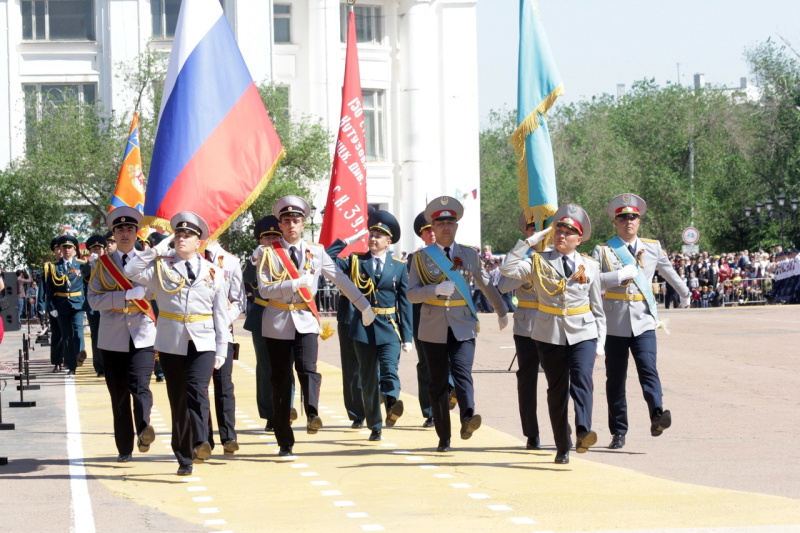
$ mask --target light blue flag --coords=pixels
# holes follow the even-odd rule
[[[551,142],[545,116],[560,95],[564,93],[564,88],[549,46],[545,32],[534,4],[534,0],[520,0],[520,39],[519,43],[517,129],[510,139],[519,157],[518,164],[518,181],[519,201],[529,222],[535,221],[538,228],[542,228],[542,223],[556,212],[558,206],[555,169]]]

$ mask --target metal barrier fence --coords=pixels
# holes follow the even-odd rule
[[[335,316],[337,312],[340,293],[339,289],[335,285],[327,286],[318,289],[315,299],[320,314],[326,316]]]

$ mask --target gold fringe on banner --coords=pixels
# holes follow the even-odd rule
[[[198,250],[202,254],[205,250],[207,243],[218,239],[219,236],[226,231],[231,224],[243,213],[247,210],[263,191],[270,181],[279,163],[285,157],[286,152],[282,149],[270,169],[268,170],[248,197],[228,218],[218,229],[207,238]],[[162,229],[166,231],[171,231],[171,227],[169,221],[160,217],[152,216],[145,216],[141,224],[148,225]]]
[[[542,231],[544,221],[557,211],[558,205],[546,204],[535,206],[529,206],[529,181],[527,165],[525,139],[540,126],[540,117],[545,117],[550,108],[554,105],[558,97],[564,94],[564,84],[559,84],[517,127],[509,140],[518,156],[518,201],[528,220],[534,219],[538,231]],[[541,250],[552,244],[552,233],[549,233],[540,245]]]

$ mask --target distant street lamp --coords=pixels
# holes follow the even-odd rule
[[[797,198],[790,199],[790,210],[785,210],[786,196],[782,193],[777,196],[775,200],[769,199],[765,200],[763,204],[760,202],[755,204],[755,208],[757,217],[755,219],[758,225],[759,233],[759,249],[761,246],[761,228],[764,219],[768,217],[776,218],[780,219],[780,224],[781,246],[784,247],[784,219],[788,217],[792,217],[796,215],[798,207],[800,203]],[[749,206],[745,206],[744,211],[745,217],[749,220],[751,217],[752,211]],[[778,206],[779,210],[773,210],[776,202]],[[766,211],[765,216],[762,217],[762,208]]]
[[[315,233],[316,225],[314,221],[314,220],[316,213],[317,207],[312,204],[310,207],[310,215],[311,221],[310,225],[311,229],[311,238],[312,242],[315,242]]]

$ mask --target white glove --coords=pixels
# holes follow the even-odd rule
[[[604,357],[605,355],[605,349],[603,344],[598,343],[596,349],[596,357]]]
[[[131,289],[126,291],[125,300],[140,300],[144,298],[146,290],[144,286],[136,286]]]
[[[691,294],[689,294],[689,295],[681,297],[679,307],[682,308],[689,308],[691,304]]]
[[[402,343],[402,351],[406,352],[410,352],[412,350],[413,346],[414,345],[410,342],[404,342],[406,343]]]
[[[362,312],[362,324],[366,327],[373,323],[375,319],[375,314],[372,308],[368,308],[368,309]]]
[[[52,310],[51,312],[50,310],[50,315],[55,318],[59,317],[58,316],[58,314],[57,310]]]
[[[226,357],[224,356],[219,355],[215,355],[214,368],[218,370],[222,367],[226,360]]]
[[[441,296],[448,296],[452,295],[455,289],[455,283],[451,281],[445,281],[440,283],[435,286],[435,294]]]
[[[261,258],[262,258],[264,249],[261,245],[258,245],[253,251],[251,256],[251,260],[252,264],[257,266],[260,264]]]
[[[524,241],[531,247],[533,247],[540,243],[546,237],[549,232],[553,231],[553,226],[549,227],[536,233]]]
[[[94,263],[99,258],[98,254],[94,253],[91,253],[87,259],[89,263]]]
[[[313,287],[316,281],[316,275],[308,273],[303,275],[297,279],[298,283],[298,289],[303,288],[309,288]]]
[[[509,316],[506,315],[502,316],[498,316],[498,319],[499,329],[502,330],[508,325],[509,321],[508,317]]]
[[[171,234],[165,238],[157,245],[153,248],[158,256],[164,255],[168,253],[170,244],[174,238],[174,234]]]
[[[359,241],[363,235],[364,235],[369,231],[365,228],[360,231],[354,235],[345,239],[344,238],[344,243],[348,246],[349,246]]]
[[[626,265],[621,269],[617,271],[618,280],[618,284],[622,284],[622,282],[636,278],[638,274],[638,268],[633,265]]]

